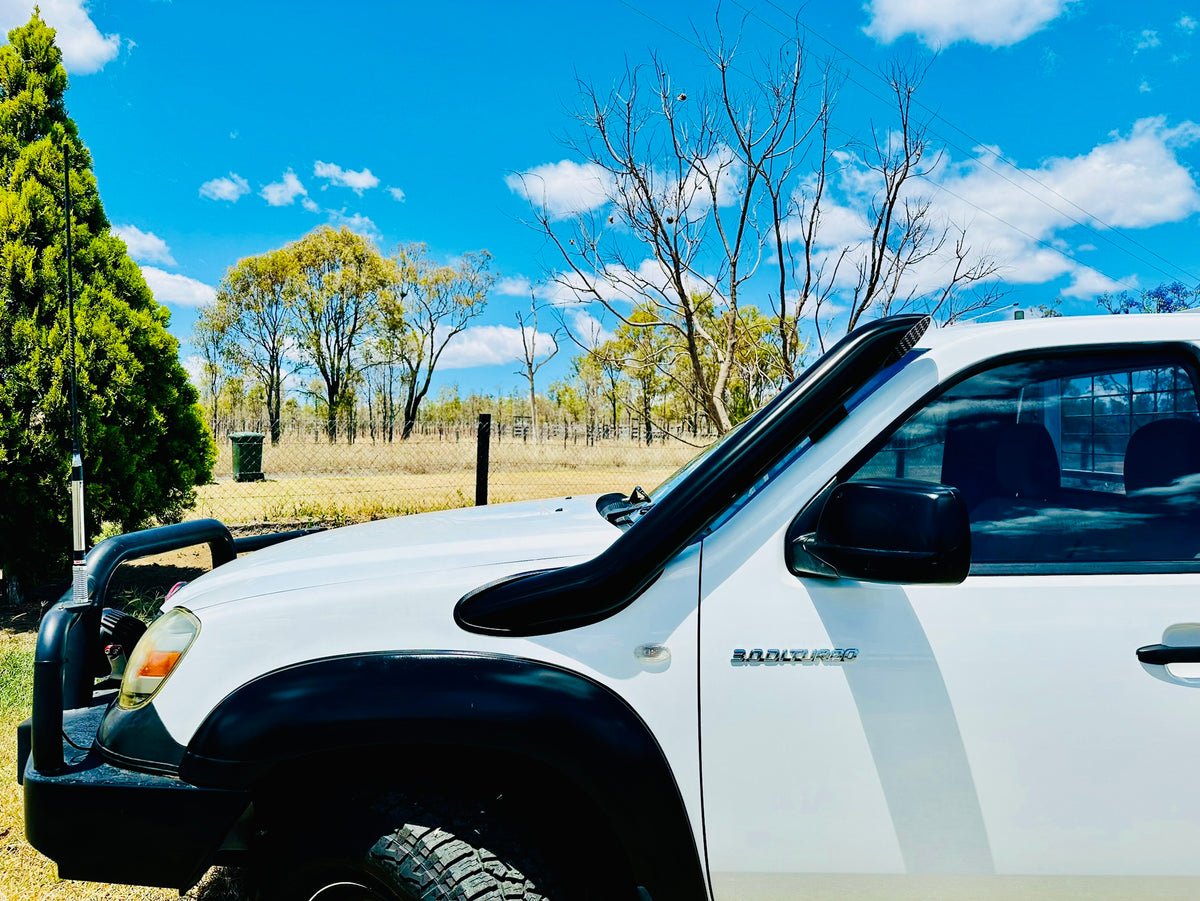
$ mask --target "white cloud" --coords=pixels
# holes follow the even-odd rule
[[[633,195],[641,193],[598,165],[564,160],[555,163],[547,163],[522,173],[513,173],[506,176],[506,183],[512,191],[546,212],[553,219],[563,219],[596,211],[624,193],[623,186]],[[650,169],[643,173],[658,206],[682,218],[685,211],[688,219],[698,220],[708,213],[715,197],[716,206],[726,206],[738,202],[745,177],[745,166],[730,148],[719,145],[707,156],[694,162],[681,177],[675,172]]]
[[[1199,24],[1196,19],[1184,13],[1176,23],[1176,28],[1188,35],[1193,34],[1196,30]]]
[[[1140,93],[1150,93],[1152,90],[1152,88],[1148,81],[1143,80],[1140,84],[1138,89]]]
[[[204,376],[205,368],[205,362],[202,356],[195,354],[191,354],[184,358],[181,362],[188,375],[190,382],[198,389],[205,384]]]
[[[292,169],[288,169],[284,174],[281,181],[265,185],[259,194],[272,206],[284,206],[291,205],[298,196],[307,196],[307,192]]]
[[[180,275],[166,272],[153,266],[140,266],[142,274],[158,302],[186,307],[197,307],[212,303],[215,299],[215,288],[197,280]]]
[[[163,264],[172,266],[177,265],[166,242],[151,232],[144,232],[132,225],[112,225],[112,232],[122,239],[125,243],[130,257],[138,261]]]
[[[576,341],[588,348],[595,348],[610,340],[615,339],[615,334],[604,326],[600,320],[585,309],[576,309],[568,312],[567,316],[571,333]]]
[[[871,19],[863,30],[878,41],[889,44],[905,34],[912,34],[928,47],[939,48],[960,41],[969,41],[992,47],[1012,45],[1039,31],[1064,12],[1071,0],[974,0],[968,3],[957,0],[869,0],[865,8]]]
[[[1138,120],[1127,137],[1113,132],[1108,141],[1081,157],[1052,159],[1042,166],[1043,180],[1056,190],[1110,225],[1136,228],[1178,221],[1200,209],[1200,191],[1190,170],[1177,159],[1175,150],[1200,142],[1200,126],[1188,120],[1175,127],[1168,127],[1164,116]]]
[[[517,362],[523,358],[523,348],[520,329],[506,326],[492,325],[470,327],[452,338],[439,362],[439,370],[460,369]],[[554,347],[554,339],[552,335],[538,331],[535,337],[535,346],[540,349],[538,354],[539,358],[548,354]]]
[[[96,73],[119,54],[121,43],[120,34],[102,34],[89,16],[87,3],[82,0],[41,0],[38,4],[43,20],[56,31],[56,43],[62,52],[64,65],[69,73],[80,75]],[[26,0],[0,0],[0,26],[5,34],[13,28],[27,24],[34,5]]]
[[[1180,221],[1200,210],[1200,190],[1191,171],[1177,159],[1177,151],[1200,141],[1200,126],[1188,121],[1171,128],[1163,117],[1138,120],[1127,135],[1117,133],[1082,155],[1049,159],[1036,168],[1014,168],[1000,158],[996,148],[977,148],[976,158],[958,163],[948,159],[925,179],[908,182],[909,199],[930,201],[930,223],[937,228],[952,225],[966,229],[972,260],[987,258],[1002,266],[999,276],[1010,284],[1042,284],[1064,278],[1071,280],[1062,293],[1075,298],[1130,287],[1130,279],[1113,280],[1119,273],[1099,274],[1072,255],[1085,252],[1085,244],[1072,249],[1072,231],[1081,221],[1101,231],[1108,225],[1129,229]],[[854,284],[856,261],[861,257],[870,233],[865,213],[872,199],[863,162],[840,157],[838,179],[829,186],[819,247],[820,258],[830,262],[845,250],[848,256],[838,273],[839,288]],[[953,261],[948,249],[910,271],[902,295],[913,289],[917,296],[947,283]],[[798,239],[799,227],[793,224],[788,233]]]
[[[405,193],[402,189],[395,187],[389,187],[387,190],[394,200],[401,203],[405,201],[406,197]]]
[[[310,212],[318,212],[320,208],[316,202],[307,196],[302,199],[301,204],[304,209]]]
[[[247,180],[232,172],[226,177],[216,178],[202,184],[199,191],[200,196],[215,200],[222,200],[234,203],[242,196],[248,193],[250,189]]]
[[[1147,29],[1142,31],[1135,47],[1135,51],[1140,51],[1160,47],[1161,41],[1156,30]]]
[[[599,166],[589,163],[579,164],[568,159],[555,163],[547,163],[522,173],[511,173],[504,179],[510,189],[531,203],[544,208],[552,218],[559,219],[595,210],[605,205],[616,189],[611,174]]]
[[[381,232],[373,221],[367,216],[360,214],[347,215],[345,210],[328,210],[329,223],[336,227],[344,226],[365,237],[377,240],[381,237]]]
[[[507,296],[514,296],[529,297],[533,289],[532,283],[526,278],[522,276],[510,277],[500,279],[497,283],[494,289],[496,294]]]
[[[1066,297],[1084,299],[1092,298],[1104,293],[1116,292],[1138,286],[1136,276],[1128,276],[1119,281],[1113,279],[1093,269],[1078,268],[1071,274],[1072,280],[1070,284],[1059,292]]]
[[[683,199],[682,208],[695,210],[700,207],[711,206],[713,194],[712,187],[715,183],[716,205],[722,207],[736,203],[741,195],[741,189],[745,174],[745,165],[728,146],[720,146],[705,158],[692,165],[683,181],[680,194]],[[666,192],[673,192],[679,183],[677,179],[663,178]]]
[[[535,287],[534,292],[538,299],[556,307],[588,307],[593,304],[610,305],[614,309],[629,309],[637,302],[650,298],[662,298],[665,304],[675,295],[671,273],[655,258],[646,258],[634,269],[619,265],[611,265],[586,277],[574,271],[561,271],[553,274],[546,282]],[[713,290],[712,281],[693,273],[684,273],[685,286],[689,292],[704,292]],[[723,300],[718,294],[716,302],[719,307]]]
[[[366,168],[360,171],[346,170],[335,164],[316,161],[314,168],[314,175],[319,178],[328,179],[332,185],[348,187],[361,196],[364,190],[376,187],[379,183],[379,179]]]

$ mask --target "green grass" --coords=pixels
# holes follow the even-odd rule
[[[0,654],[0,714],[15,711],[28,714],[32,699],[32,676],[34,653],[33,648],[17,645],[4,649]]]

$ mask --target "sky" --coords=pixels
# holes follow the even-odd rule
[[[744,58],[776,49],[797,20],[810,58],[829,65],[840,83],[833,122],[843,140],[863,140],[892,122],[879,73],[896,60],[930,64],[917,96],[938,164],[921,186],[938,213],[967,230],[972,246],[996,262],[1008,305],[1060,304],[1064,314],[1094,313],[1099,292],[1146,289],[1171,280],[1200,285],[1200,0],[866,0],[814,0],[800,7],[777,0],[596,0],[590,3],[282,3],[40,0],[41,14],[55,30],[71,80],[66,105],[91,153],[105,211],[160,302],[166,305],[185,360],[196,315],[236,260],[281,246],[324,224],[350,226],[390,253],[401,242],[422,241],[440,262],[486,248],[499,277],[484,316],[449,346],[435,383],[494,394],[519,387],[521,342],[516,317],[536,297],[554,299],[549,284],[564,265],[535,228],[519,174],[545,185],[544,199],[563,208],[597,208],[595,177],[571,150],[580,80],[608,91],[627,69],[659,54],[682,91],[702,89],[705,76],[696,36],[739,31]],[[831,206],[829,247],[861,233],[863,205],[847,166]],[[6,30],[27,21],[33,4],[0,0],[0,22]],[[541,385],[566,376],[573,349],[568,342],[539,376]]]

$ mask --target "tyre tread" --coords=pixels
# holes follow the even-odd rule
[[[373,864],[387,871],[419,901],[544,901],[544,896],[532,880],[521,870],[481,844],[479,830],[446,817],[436,817],[417,807],[394,809],[391,822],[400,824],[378,840],[368,853]]]

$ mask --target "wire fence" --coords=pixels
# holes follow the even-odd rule
[[[324,418],[286,420],[277,444],[256,421],[238,423],[245,430],[220,434],[213,483],[198,488],[198,501],[188,518],[214,517],[229,525],[252,526],[332,525],[476,504],[481,423],[418,423],[409,438],[372,436],[351,422],[339,423],[336,440],[330,441]],[[714,439],[693,435],[685,428],[651,431],[648,445],[644,429],[636,421],[609,425],[574,423],[544,423],[534,430],[528,421],[496,422],[486,429],[486,503],[630,490],[636,485],[652,489]]]

